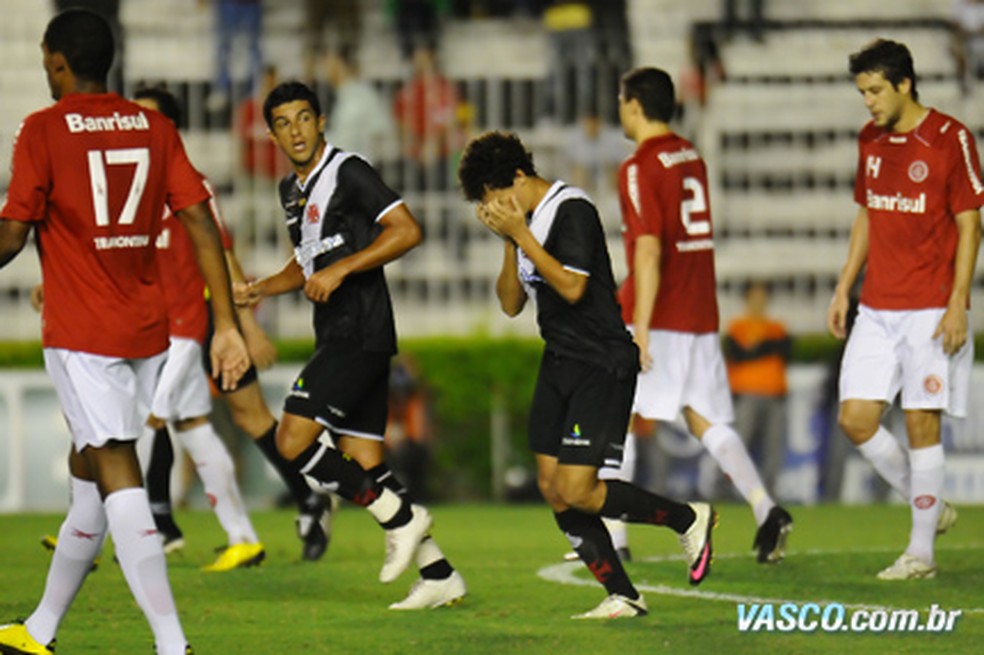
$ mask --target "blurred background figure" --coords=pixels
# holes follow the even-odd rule
[[[580,119],[577,125],[570,129],[564,147],[566,159],[570,167],[570,175],[566,181],[587,191],[596,201],[604,194],[611,194],[617,192],[617,181],[618,167],[631,152],[631,147],[619,128],[604,121],[595,109],[589,109]]]
[[[787,381],[786,370],[791,354],[791,339],[783,323],[769,316],[770,287],[765,281],[752,280],[746,283],[744,312],[728,325],[724,342],[729,381],[734,400],[735,422],[736,431],[745,438],[767,488],[774,490],[786,451],[785,438],[787,424],[786,407]]]
[[[353,52],[357,50],[361,36],[362,16],[357,0],[304,0],[304,21],[302,28],[304,36],[305,78],[311,87],[317,84],[319,58],[328,48]]]
[[[345,46],[329,50],[324,59],[324,72],[333,92],[333,102],[328,116],[327,133],[328,142],[344,150],[362,155],[376,165],[392,155],[397,139],[396,128],[387,103],[372,85],[360,78],[352,46]]]
[[[261,74],[263,58],[261,44],[263,7],[261,0],[199,0],[200,6],[212,2],[215,12],[216,55],[215,64],[215,75],[211,94],[208,99],[208,110],[219,115],[227,110],[232,100],[232,84],[231,57],[234,40],[241,35],[245,38],[248,52],[247,95],[255,92]]]
[[[261,82],[253,94],[238,103],[236,114],[236,128],[239,138],[239,158],[242,172],[254,181],[275,182],[288,173],[288,165],[283,161],[275,144],[271,139],[263,116],[262,105],[266,96],[279,82],[278,68],[273,65],[266,65],[263,70]]]
[[[764,14],[765,10],[765,0],[723,0],[722,18],[726,32],[726,37],[730,39],[738,30],[745,30],[753,40],[759,42],[763,41],[763,31],[765,20]],[[740,5],[746,5],[747,13],[743,12]],[[740,16],[741,12],[745,15]]]
[[[440,33],[442,20],[450,11],[451,0],[385,0],[386,14],[390,16],[396,29],[401,51],[405,58],[409,58],[421,47],[436,51],[440,44]]]
[[[389,392],[389,414],[385,435],[387,451],[386,459],[392,471],[403,483],[410,495],[420,501],[427,501],[430,495],[426,486],[427,470],[431,457],[432,420],[429,394],[414,358],[406,354],[399,354],[393,361],[390,377]]]
[[[957,72],[963,92],[967,94],[970,90],[973,81],[981,79],[984,74],[984,0],[955,0],[953,13],[954,29],[954,39],[953,50],[957,68]]]
[[[449,177],[449,154],[460,147],[461,141],[456,114],[459,101],[455,87],[439,70],[435,52],[430,46],[422,45],[413,50],[413,76],[397,91],[394,103],[394,113],[400,134],[400,139],[407,165],[407,177],[404,181],[404,187],[438,189],[447,188]]]

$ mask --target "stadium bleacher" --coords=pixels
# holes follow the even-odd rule
[[[711,87],[705,109],[687,122],[709,165],[716,227],[722,316],[738,311],[740,282],[752,275],[779,279],[774,309],[797,332],[820,332],[831,287],[845,255],[854,208],[850,193],[855,163],[855,133],[867,116],[845,71],[847,55],[877,35],[898,38],[913,48],[923,101],[960,117],[980,133],[984,126],[979,89],[962,96],[952,55],[948,0],[900,0],[891,4],[850,0],[791,0],[767,4],[769,24],[760,43],[739,33],[720,45],[727,78]],[[237,236],[240,257],[251,274],[277,270],[289,253],[271,186],[254,184],[238,173],[235,136],[207,115],[206,102],[213,72],[212,15],[193,0],[127,0],[120,15],[126,31],[126,91],[142,81],[165,81],[178,92],[190,117],[185,139],[190,156],[219,189],[224,210]],[[429,241],[389,269],[402,335],[481,331],[532,334],[532,320],[509,321],[494,310],[492,284],[501,256],[497,242],[483,232],[452,188],[405,192],[405,200],[422,221]],[[562,148],[572,126],[545,119],[544,81],[549,74],[548,34],[532,19],[491,18],[448,21],[440,44],[443,68],[475,110],[474,131],[492,128],[516,129],[533,148],[541,171],[549,178],[569,175]],[[20,118],[49,101],[37,43],[50,12],[48,2],[6,0],[0,28],[0,189],[6,186],[11,141]],[[635,63],[659,65],[677,76],[689,66],[688,36],[695,23],[718,20],[719,0],[636,0],[628,5]],[[409,74],[379,0],[360,3],[365,12],[359,57],[363,75],[387,95]],[[38,274],[34,257],[22,257],[0,276],[0,339],[36,339],[39,321],[25,299]],[[264,52],[286,78],[301,75],[303,59],[297,32],[303,18],[302,2],[265,2]],[[308,306],[294,298],[277,298],[263,309],[262,318],[277,337],[307,336],[310,322]],[[618,274],[624,274],[617,215],[604,215]],[[611,188],[599,190],[598,205],[605,208],[617,206]],[[396,168],[400,163],[382,162],[386,179]],[[599,107],[611,107],[607,91],[600,91]],[[984,302],[981,288],[975,288],[975,303]],[[244,74],[245,63],[238,61],[232,71]]]

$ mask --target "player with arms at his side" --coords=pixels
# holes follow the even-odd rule
[[[422,240],[420,228],[405,204],[362,157],[341,150],[324,141],[325,120],[316,94],[300,82],[286,82],[273,89],[264,102],[264,115],[272,136],[295,170],[280,183],[280,196],[295,254],[279,272],[245,286],[237,285],[237,302],[250,305],[265,297],[302,289],[313,303],[316,350],[295,381],[287,398],[276,438],[279,451],[304,474],[368,510],[387,532],[387,555],[379,577],[382,582],[393,582],[415,557],[421,576],[404,600],[391,605],[390,609],[405,610],[439,607],[459,600],[467,593],[462,577],[454,570],[428,532],[432,520],[426,509],[414,503],[384,462],[383,434],[386,428],[390,363],[396,351],[395,318],[382,266],[402,256]],[[338,449],[318,440],[327,429]]]
[[[484,225],[504,240],[504,257],[495,290],[504,314],[518,316],[531,296],[536,301],[537,319],[545,346],[530,414],[529,445],[536,457],[539,489],[554,512],[555,521],[583,562],[610,594],[595,608],[571,618],[604,619],[646,615],[646,603],[627,576],[601,517],[665,526],[678,533],[688,561],[690,584],[699,584],[709,572],[712,552],[711,535],[717,516],[707,503],[680,504],[619,480],[599,480],[600,466],[619,466],[638,370],[638,352],[620,318],[612,270],[601,221],[594,205],[583,191],[558,181],[551,183],[537,175],[531,155],[516,135],[491,131],[469,142],[459,165],[458,176],[465,199],[477,203],[477,216]]]
[[[740,437],[729,424],[735,419],[720,342],[711,221],[706,166],[692,144],[673,132],[669,124],[676,108],[673,82],[667,73],[655,68],[639,68],[623,75],[619,97],[619,116],[625,135],[637,144],[636,152],[620,166],[619,191],[629,275],[619,291],[624,323],[628,325],[639,348],[641,369],[633,411],[648,420],[673,421],[682,412],[689,430],[700,441],[751,506],[758,528],[753,544],[759,563],[778,562],[783,558],[786,538],[792,527],[792,517],[772,500]]]
[[[245,345],[237,330],[220,240],[207,206],[208,191],[187,158],[174,126],[166,118],[106,92],[106,77],[114,55],[113,37],[106,22],[91,12],[70,9],[50,20],[42,40],[43,64],[55,104],[26,118],[14,146],[12,174],[6,203],[0,212],[0,267],[21,251],[32,228],[36,228],[44,284],[43,337],[45,361],[74,441],[69,458],[71,501],[48,572],[44,595],[28,621],[0,627],[0,649],[8,653],[51,653],[58,627],[101,549],[107,531],[112,534],[117,558],[132,593],[154,632],[157,655],[177,655],[190,652],[170,589],[162,546],[153,522],[134,447],[144,421],[138,407],[148,405],[168,348],[168,324],[158,279],[154,241],[166,205],[175,213],[193,238],[203,275],[211,288],[217,329],[211,355],[224,386],[231,386],[250,365]]]
[[[859,208],[853,225],[847,258],[828,310],[827,327],[837,338],[845,338],[850,289],[866,264],[858,315],[845,349],[841,371],[839,424],[876,471],[910,503],[912,524],[906,552],[877,576],[884,581],[935,577],[934,538],[956,523],[956,511],[941,498],[944,473],[944,453],[941,441],[941,412],[965,417],[974,349],[967,321],[970,291],[981,235],[979,207],[984,203],[984,187],[973,133],[954,118],[919,104],[913,60],[905,44],[879,39],[851,56],[848,66],[871,117],[860,133],[854,196]],[[886,408],[900,392],[909,447],[907,451],[880,422]]]

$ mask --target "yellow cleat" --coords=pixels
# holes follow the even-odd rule
[[[265,557],[265,551],[262,544],[258,543],[251,544],[241,543],[228,546],[212,564],[201,568],[207,572],[222,572],[244,567],[258,566]]]
[[[0,626],[0,653],[7,655],[49,655],[54,654],[55,640],[46,646],[39,643],[33,638],[22,623],[14,623]]]

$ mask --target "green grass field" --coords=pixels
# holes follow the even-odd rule
[[[692,594],[673,534],[663,529],[633,525],[630,534],[635,559],[628,572],[647,597],[651,615],[641,619],[606,622],[574,622],[568,616],[596,605],[605,595],[582,568],[559,564],[567,545],[544,506],[451,505],[434,507],[436,537],[451,560],[467,578],[470,594],[460,606],[425,612],[393,612],[386,605],[403,597],[414,578],[410,572],[390,586],[377,583],[384,538],[367,513],[348,506],[336,515],[334,539],[323,562],[302,564],[290,512],[254,511],[253,520],[269,551],[261,568],[207,575],[197,569],[210,561],[223,535],[210,512],[179,512],[189,546],[170,560],[170,576],[186,631],[198,655],[234,655],[252,653],[430,654],[434,653],[633,654],[666,651],[677,653],[979,653],[984,651],[984,507],[960,507],[960,523],[938,541],[939,578],[924,582],[884,583],[873,576],[899,554],[908,536],[908,509],[899,506],[793,508],[796,525],[786,562],[772,568],[756,564],[748,549],[753,535],[752,513],[743,506],[723,505],[715,541],[717,557],[711,576]],[[965,610],[952,633],[742,633],[737,629],[738,603],[756,599],[826,602],[920,610],[923,620],[930,605]],[[58,654],[152,654],[152,635],[107,552],[98,571],[90,576],[59,632]],[[56,531],[62,517],[54,515],[0,515],[0,620],[27,616],[40,596],[49,558],[38,543],[42,534]],[[538,574],[549,567],[558,582]]]

